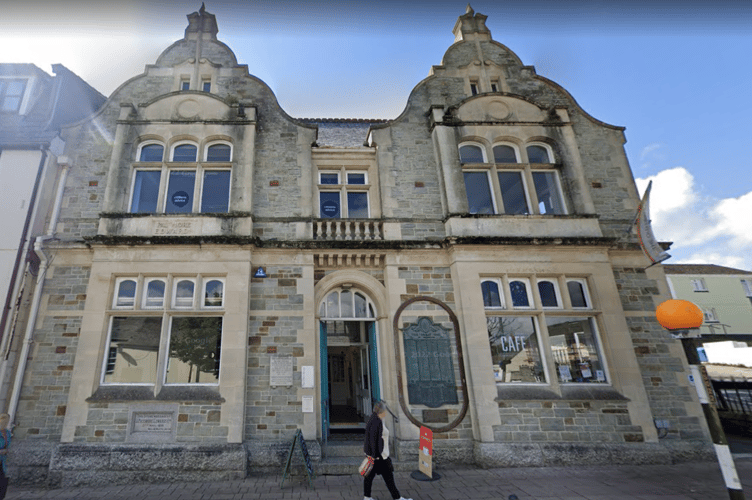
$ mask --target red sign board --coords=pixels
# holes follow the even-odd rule
[[[432,472],[433,435],[432,430],[424,426],[420,427],[419,452],[419,470],[430,478],[433,477]]]

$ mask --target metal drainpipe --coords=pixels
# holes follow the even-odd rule
[[[56,229],[61,208],[63,195],[70,167],[66,157],[59,157],[58,162],[63,168],[59,182],[52,216],[47,234],[36,238],[33,249],[40,259],[40,266],[37,281],[32,300],[30,312],[20,354],[18,358],[18,364],[8,411],[10,421],[14,422],[29,353],[33,339],[33,333],[35,328],[37,315],[41,301],[44,280],[49,264],[49,259],[42,246],[45,241],[52,239]]]

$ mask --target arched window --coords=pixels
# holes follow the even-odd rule
[[[330,293],[322,302],[320,306],[319,315],[321,318],[334,319],[371,319],[375,317],[374,308],[371,302],[363,293],[346,289],[341,289]]]
[[[194,292],[195,284],[193,280],[181,280],[176,282],[173,303],[174,308],[189,308],[193,306]]]
[[[165,292],[165,281],[160,279],[152,279],[147,281],[145,298],[143,299],[145,308],[163,308]]]
[[[507,145],[497,145],[493,147],[494,159],[495,163],[518,163],[517,155],[515,150],[513,146]]]
[[[481,283],[482,294],[485,308],[502,308],[502,300],[498,281],[494,280],[486,280]]]
[[[460,159],[461,163],[485,163],[485,156],[483,152],[483,148],[476,144],[463,144],[465,145],[460,145],[459,149]]]
[[[139,161],[144,162],[161,162],[163,158],[164,148],[163,144],[153,143],[141,145],[139,156]]]
[[[178,145],[174,147],[172,155],[172,162],[197,162],[197,145],[188,143],[184,143]]]
[[[136,280],[132,279],[121,279],[117,287],[117,292],[115,300],[115,307],[120,308],[131,308],[135,306],[136,286]]]
[[[513,306],[517,308],[530,308],[530,301],[528,293],[528,289],[526,283],[521,280],[515,280],[509,282],[511,296],[512,300]]]
[[[582,280],[571,280],[567,282],[567,286],[570,297],[571,304],[573,308],[589,308],[590,306],[588,300],[586,286]]]
[[[553,163],[551,156],[547,147],[540,145],[534,144],[536,145],[529,145],[526,149],[529,163],[533,163],[544,164]]]
[[[231,145],[223,143],[219,143],[217,144],[213,144],[208,146],[206,152],[206,162],[227,162],[231,161]]]
[[[538,288],[541,300],[542,307],[547,308],[555,308],[559,307],[559,303],[557,294],[557,290],[555,285],[552,281],[544,280],[540,280],[538,283]]]
[[[204,307],[220,307],[223,305],[224,289],[224,283],[220,280],[209,280],[205,282],[204,297]]]

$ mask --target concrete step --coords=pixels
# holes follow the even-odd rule
[[[364,455],[362,442],[354,442],[349,441],[345,442],[328,442],[326,453],[327,457],[358,457],[362,458]]]
[[[356,457],[329,457],[319,462],[313,464],[315,475],[345,475],[358,474],[358,468],[363,460],[364,456]],[[398,472],[409,472],[417,469],[417,463],[393,461],[394,469]]]

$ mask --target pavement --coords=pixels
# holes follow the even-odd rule
[[[397,486],[404,497],[419,500],[491,499],[518,500],[683,500],[688,499],[717,500],[729,498],[718,464],[714,462],[695,462],[675,465],[648,465],[486,469],[466,468],[436,468],[442,479],[431,482],[414,481],[409,472],[395,473]],[[47,489],[10,486],[6,500],[48,499],[63,500],[235,500],[246,499],[277,500],[363,499],[362,477],[354,475],[322,476],[314,479],[312,488],[308,488],[306,476],[295,476],[280,487],[281,475],[250,476],[243,480],[201,483],[138,484],[96,487]],[[752,456],[736,457],[736,468],[747,497],[752,500]],[[379,500],[389,500],[390,496],[381,477],[374,480],[373,497]]]

